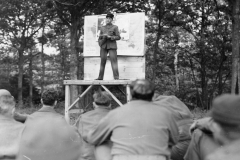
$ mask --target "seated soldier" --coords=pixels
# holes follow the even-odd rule
[[[28,117],[25,123],[25,128],[22,134],[19,153],[16,160],[74,160],[78,160],[80,155],[79,150],[80,150],[81,142],[80,136],[76,128],[71,127],[65,120],[63,116],[55,112],[54,108],[57,103],[57,97],[58,95],[56,91],[52,89],[43,92],[41,100],[43,106],[41,109],[30,115]]]
[[[171,113],[173,113],[174,120],[176,121],[179,131],[179,140],[177,144],[172,147],[171,152],[171,159],[174,160],[183,160],[183,158],[185,154],[189,144],[191,137],[189,133],[189,129],[191,125],[193,122],[193,118],[192,114],[186,105],[176,97],[174,96],[156,95],[157,93],[154,96],[153,101],[154,103],[171,111]]]
[[[143,160],[164,160],[169,159],[170,155],[170,150],[171,146],[178,142],[178,128],[174,120],[170,111],[151,102],[154,92],[154,86],[151,82],[141,79],[143,80],[137,80],[132,83],[130,87],[133,100],[128,103],[109,112],[99,123],[95,129],[89,132],[87,139],[88,142],[94,145],[100,145],[105,142],[112,141],[113,145],[111,151],[114,160],[136,160],[134,159]]]
[[[212,122],[212,118],[208,117],[206,118],[205,118],[197,120],[192,124],[190,132],[191,132],[192,136],[192,138],[187,150],[187,151],[184,157],[185,160],[203,160],[210,154],[220,147],[220,143],[219,145],[214,139],[213,134],[211,127]]]
[[[111,108],[111,101],[112,99],[110,95],[105,91],[98,91],[93,94],[94,103],[93,101],[94,110],[88,112],[81,115],[78,123],[78,129],[80,133],[83,138],[86,138],[89,131],[95,128],[100,120],[107,115]],[[95,147],[92,145],[84,141],[83,140],[83,144],[81,148],[81,160],[95,160],[95,157],[94,153]]]
[[[213,105],[211,114],[213,121],[211,127],[213,131],[214,141],[218,143],[218,144],[222,146],[218,148],[212,153],[207,156],[206,160],[239,160],[240,158],[240,115],[240,96],[238,95],[225,94],[216,98],[213,102]]]
[[[19,146],[19,142],[21,133],[24,127],[22,123],[15,121],[13,118],[15,107],[15,102],[13,96],[8,91],[4,89],[0,89],[0,138],[0,159],[3,160],[13,160],[15,159],[18,152]]]

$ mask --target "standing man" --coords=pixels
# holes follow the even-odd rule
[[[154,85],[150,82],[146,80],[143,79],[134,81],[131,85],[131,92],[133,100],[130,102],[109,112],[99,123],[95,129],[89,132],[87,139],[88,142],[92,144],[97,146],[112,140],[113,145],[111,149],[111,155],[113,156],[113,160],[159,160],[168,160],[170,157],[170,150],[173,145],[177,143],[178,139],[178,128],[174,119],[171,112],[165,108],[157,105],[151,102],[154,92]]]
[[[101,28],[100,30],[100,34],[98,42],[99,42],[100,49],[100,53],[101,61],[99,75],[97,79],[95,80],[103,80],[105,67],[107,58],[107,54],[109,53],[113,74],[115,80],[119,79],[118,65],[117,58],[117,45],[116,40],[120,40],[121,39],[120,34],[118,28],[118,26],[112,24],[112,23],[114,16],[113,14],[109,13],[106,17],[106,25]]]

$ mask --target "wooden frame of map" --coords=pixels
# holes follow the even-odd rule
[[[145,51],[144,49],[145,47],[145,15],[144,11],[139,13],[123,13],[115,14],[115,18],[114,19],[113,24],[117,25],[119,29],[121,37],[121,38],[122,39],[117,41],[118,51],[117,49],[118,55],[129,56],[143,56]],[[104,20],[106,15],[93,15],[89,16],[85,16],[84,25],[84,44],[83,53],[84,57],[93,56],[100,56],[100,48],[97,41],[98,37],[98,32],[100,25],[104,25]]]

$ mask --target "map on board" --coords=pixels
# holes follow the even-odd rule
[[[143,13],[126,13],[124,14],[115,14],[113,22],[113,24],[118,26],[121,38],[121,40],[118,40],[117,43],[118,51],[117,49],[118,55],[133,56],[142,56],[144,55],[145,35],[145,14]],[[100,56],[100,48],[97,41],[98,39],[99,32],[99,28],[103,25],[105,25],[105,16],[107,15],[96,15],[92,16],[85,16],[84,31],[84,56]]]

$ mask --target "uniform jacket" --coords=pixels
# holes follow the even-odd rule
[[[106,25],[101,27],[100,32],[99,41],[98,39],[99,45],[100,47],[106,49],[117,49],[117,45],[116,40],[120,40],[121,39],[120,34],[118,28],[118,26],[112,24],[108,24]],[[106,34],[107,35],[111,36],[111,38],[106,38]]]
[[[161,155],[169,157],[170,153],[170,146],[174,144],[178,141],[178,129],[176,124],[170,112],[166,109],[150,102],[141,100],[134,100],[130,102],[109,112],[109,114],[103,118],[97,126],[95,130],[90,131],[87,138],[88,142],[92,144],[97,145],[101,144],[106,141],[111,140],[113,143],[111,154],[113,155]]]
[[[107,115],[107,114],[110,110],[109,107],[105,106],[99,106],[99,107],[82,115],[81,115],[78,126],[78,129],[82,137],[86,140],[87,135],[90,130],[95,129],[100,120]],[[95,147],[94,146],[90,144],[85,141],[84,140],[81,149],[81,156],[80,160],[95,160],[94,151]]]
[[[189,133],[189,129],[191,125],[193,122],[193,118],[192,114],[186,105],[176,97],[174,96],[158,96],[154,101],[154,103],[158,105],[166,108],[172,112],[173,114],[173,116],[178,125],[180,134],[179,141],[190,140],[191,138],[190,134]]]
[[[187,151],[184,158],[186,160],[204,160],[208,155],[212,153],[220,147],[220,145],[214,141],[213,135],[208,133],[208,134],[205,133],[198,129],[197,129],[193,132],[192,137],[192,139],[190,143]],[[218,160],[220,159],[215,159]]]
[[[240,140],[236,140],[238,141],[235,141],[229,144],[230,145],[223,146],[218,149],[214,152],[208,156],[207,157],[205,160],[239,160],[240,158]]]
[[[80,140],[81,142],[80,136],[76,128],[71,127],[60,114],[56,113],[52,107],[42,107],[41,109],[31,115],[29,115],[25,124],[26,125],[22,134],[20,145],[20,150],[18,155],[17,160],[30,160],[28,159],[35,160],[78,160],[79,156],[80,144],[81,146]]]
[[[3,160],[11,159],[15,159],[18,152],[19,147],[20,137],[22,131],[24,127],[25,126],[21,123],[9,118],[0,116],[0,159]]]

